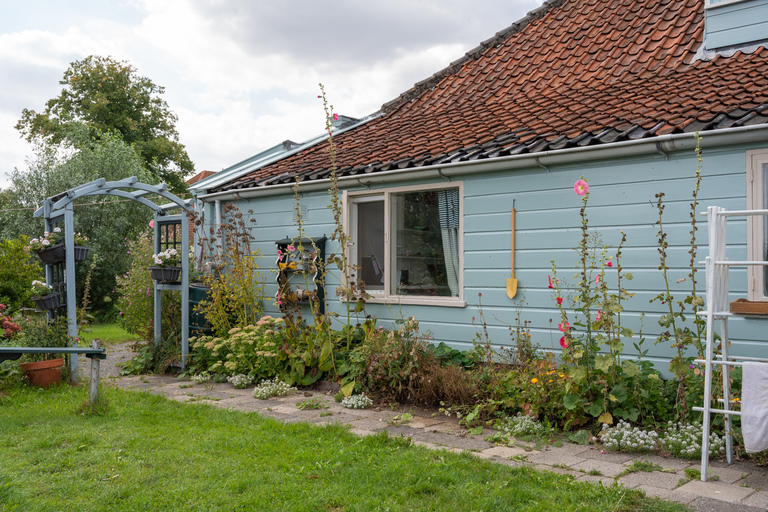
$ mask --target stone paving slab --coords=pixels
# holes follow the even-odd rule
[[[682,503],[689,503],[698,498],[692,495],[688,495],[683,493],[674,493],[673,490],[665,488],[655,487],[651,485],[643,485],[641,489],[649,496],[657,497],[671,501],[676,501]]]
[[[547,471],[559,474],[572,476],[576,478],[583,476],[584,474],[581,472],[563,468],[544,465],[534,465],[535,469],[542,471]]]
[[[585,459],[587,460],[571,466],[573,469],[587,473],[591,472],[599,471],[602,476],[611,477],[611,478],[615,477],[625,470],[626,468],[620,464],[606,461],[591,459]]]
[[[756,491],[751,489],[739,487],[716,481],[703,482],[699,480],[694,480],[678,488],[674,491],[695,496],[733,503],[740,502]]]
[[[768,476],[764,473],[757,473],[753,472],[741,481],[740,480],[739,485],[745,485],[750,488],[754,489],[758,491],[768,491]]]
[[[601,450],[600,448],[592,447],[592,448],[579,453],[578,456],[591,459],[609,462],[617,464],[623,464],[631,461],[637,458],[636,454],[615,453],[606,451],[606,453],[601,453],[606,450]]]
[[[687,504],[696,512],[765,512],[764,509],[749,506],[744,504],[727,503],[715,499],[703,498],[699,498]]]
[[[694,466],[698,467],[700,464],[698,461],[692,462],[686,460],[652,454],[635,456],[634,460],[646,461],[659,466],[663,469],[672,469],[678,471],[684,471],[686,468]],[[629,461],[624,465],[629,465],[633,461]]]
[[[620,477],[618,481],[626,485],[631,488],[648,486],[658,488],[665,489],[671,492],[677,487],[682,476],[675,473],[669,473],[656,471],[650,472],[644,472],[640,471],[631,473]]]
[[[590,475],[584,474],[576,478],[579,481],[586,481],[594,483],[600,483],[605,487],[609,487],[615,484],[615,480],[609,477]]]
[[[532,462],[539,464],[546,464],[551,466],[556,464],[560,464],[568,466],[573,466],[587,460],[583,457],[569,455],[552,450],[553,451],[531,452],[527,453],[527,459]]]
[[[473,451],[486,449],[492,446],[490,443],[483,441],[478,441],[474,439],[466,437],[459,437],[441,433],[436,433],[406,426],[388,426],[386,429],[390,436],[398,436],[402,435],[420,441],[428,442],[433,444]]]
[[[734,469],[715,467],[709,467],[708,472],[710,476],[715,475],[718,477],[720,482],[731,484],[736,483],[741,483],[743,476],[748,476],[743,471]]]
[[[768,511],[768,492],[763,491],[759,491],[747,497],[742,503],[749,506],[761,508]]]
[[[518,456],[528,454],[523,448],[515,447],[494,446],[483,450],[476,455],[487,458],[498,457],[508,459]]]

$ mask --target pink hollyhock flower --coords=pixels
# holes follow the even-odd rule
[[[292,245],[288,245],[287,248],[287,250],[291,252],[295,251],[295,246]]]
[[[567,322],[562,323],[558,324],[558,328],[560,331],[565,333],[566,332],[570,330],[570,324]]]
[[[598,310],[596,316],[596,321],[600,321],[601,319],[601,310]]]
[[[560,338],[560,346],[564,349],[569,347],[569,345],[567,342],[566,338],[564,336]]]
[[[607,261],[606,264],[607,267],[612,267],[612,261]]]
[[[152,228],[154,228],[155,225],[154,220],[150,220],[149,225]]]
[[[563,298],[561,297],[557,297],[556,300],[557,304],[560,305],[562,304],[563,300]]]
[[[549,289],[553,289],[554,288],[553,283],[551,278],[552,277],[548,275],[548,287]]]
[[[580,179],[578,180],[577,180],[574,186],[574,190],[579,196],[583,196],[587,194],[589,190],[589,187],[587,183],[584,179]]]
[[[333,119],[334,121],[338,121],[339,119],[339,115],[336,113],[333,114]]]
[[[596,281],[594,281],[596,285],[599,284],[600,279],[600,275],[598,275],[600,274],[596,275],[595,280]]]

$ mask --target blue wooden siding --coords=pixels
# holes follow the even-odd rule
[[[668,235],[669,280],[674,294],[682,300],[690,284],[675,282],[689,274],[690,246],[690,206],[695,179],[696,159],[693,151],[671,154],[668,160],[660,155],[565,166],[468,175],[462,178],[464,186],[464,294],[466,308],[367,304],[367,312],[378,317],[380,324],[391,328],[394,319],[415,315],[424,331],[430,331],[436,340],[461,349],[469,349],[481,323],[478,295],[482,293],[482,308],[491,338],[496,345],[510,345],[509,325],[516,324],[516,318],[530,322],[533,342],[547,349],[559,350],[557,325],[560,320],[552,292],[546,287],[552,259],[556,261],[562,285],[571,282],[579,256],[573,248],[580,242],[580,198],[573,191],[573,183],[583,175],[590,183],[588,214],[590,230],[598,230],[613,256],[623,231],[628,235],[620,264],[635,277],[623,285],[636,296],[626,302],[621,322],[639,334],[643,312],[643,332],[650,357],[662,370],[673,353],[670,347],[653,344],[660,331],[657,321],[666,306],[648,301],[664,289],[663,277],[658,268],[656,192],[665,192],[664,228]],[[726,149],[708,148],[704,137],[703,178],[696,214],[713,205],[734,209],[746,208],[746,147]],[[289,195],[253,199],[239,203],[241,210],[255,210],[254,247],[262,250],[267,286],[266,313],[280,314],[268,298],[274,296],[275,240],[299,234],[293,223],[294,199]],[[732,352],[754,355],[768,353],[764,324],[759,320],[731,321]],[[328,196],[324,191],[304,194],[302,201],[307,211],[305,236],[331,235],[333,228]],[[516,259],[517,298],[510,300],[506,294],[506,280],[510,275],[510,215],[514,199],[517,214]],[[746,260],[746,222],[739,220],[729,222],[728,258]],[[746,269],[731,270],[732,298],[746,297]],[[332,272],[327,284],[328,310],[343,313],[344,309],[334,296],[339,283],[337,272]],[[699,250],[696,260],[702,262],[706,254],[706,217],[697,214]],[[699,295],[705,294],[703,265],[697,265]],[[629,358],[637,355],[631,343],[626,342],[625,353]],[[608,282],[615,286],[615,269],[608,272]],[[339,248],[329,241],[328,253]]]
[[[768,39],[768,0],[746,0],[732,3],[722,2],[712,2],[711,7],[706,9],[705,34],[707,49],[714,49],[743,44]]]

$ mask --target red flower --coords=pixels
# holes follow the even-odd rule
[[[549,289],[553,289],[554,288],[553,283],[551,278],[552,277],[548,275],[548,287]]]
[[[568,348],[569,346],[565,337],[566,336],[564,336],[560,338],[560,344],[563,349]]]
[[[563,298],[561,297],[557,297],[556,300],[557,304],[560,305],[562,304],[563,300]]]

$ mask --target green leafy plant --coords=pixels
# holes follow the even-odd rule
[[[0,302],[8,306],[16,312],[22,307],[30,304],[30,298],[33,294],[29,287],[29,283],[34,280],[41,279],[41,269],[39,258],[30,258],[29,252],[25,249],[28,238],[23,235],[17,238],[0,240]]]
[[[258,261],[261,256],[259,251],[251,249],[252,236],[244,215],[232,203],[226,203],[223,208],[224,222],[216,228],[211,228],[208,251],[208,255],[215,271],[204,276],[203,281],[209,289],[208,298],[200,302],[195,308],[195,312],[203,314],[217,336],[223,337],[233,328],[243,328],[257,323],[263,312],[263,277],[259,271]],[[251,217],[250,222],[256,222]]]
[[[299,410],[310,410],[325,409],[329,407],[327,400],[323,400],[321,396],[317,396],[297,403],[296,406]]]

